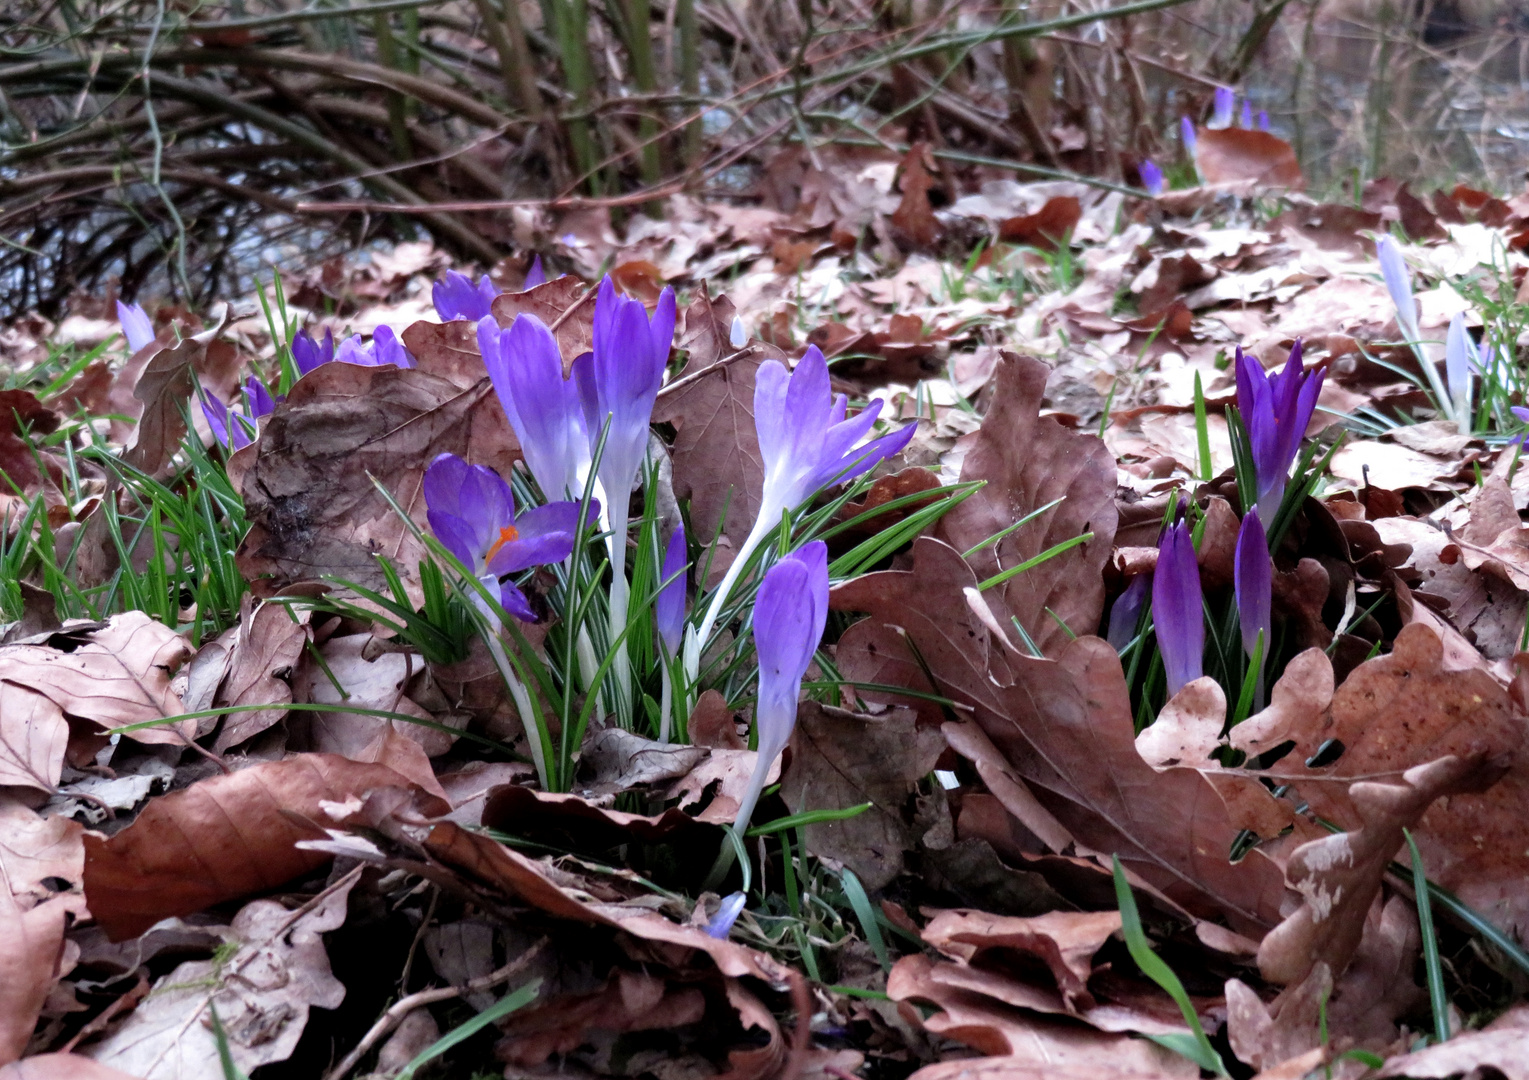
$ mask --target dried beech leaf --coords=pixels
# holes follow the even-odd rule
[[[1200,129],[1194,153],[1197,167],[1208,185],[1249,183],[1256,187],[1275,187],[1299,190],[1304,187],[1304,178],[1294,151],[1290,144],[1267,132],[1242,128]]]
[[[1051,370],[1038,359],[1005,353],[996,371],[993,401],[962,467],[961,481],[985,481],[985,485],[942,517],[937,535],[960,552],[968,551],[1058,497],[1064,500],[999,541],[972,555],[971,566],[981,580],[1091,530],[1095,538],[1035,566],[983,594],[1002,625],[1015,616],[1045,655],[1050,655],[1070,638],[1062,623],[1075,635],[1092,634],[1099,625],[1104,599],[1103,569],[1110,555],[1116,524],[1116,468],[1113,456],[1100,439],[1063,427],[1056,418],[1037,415]]]
[[[299,824],[302,819],[327,824],[320,802],[340,802],[375,788],[411,786],[403,776],[380,765],[358,763],[331,755],[307,753],[281,761],[254,765],[231,775],[214,777],[149,802],[133,824],[106,840],[92,833],[86,838],[85,893],[94,915],[113,941],[135,936],[162,918],[198,912],[211,905],[274,888],[325,863],[327,854],[296,849],[294,843],[314,838],[316,829]],[[437,813],[450,809],[443,801],[421,796]]]
[[[309,641],[308,612],[299,613],[280,603],[256,603],[251,595],[247,594],[241,606],[239,628],[230,659],[230,668],[215,702],[221,706],[237,706],[263,704],[285,705],[293,700],[290,678]],[[214,744],[214,750],[220,753],[249,739],[280,721],[288,710],[278,708],[228,714]]]
[[[57,704],[40,694],[9,682],[0,682],[0,785],[28,787],[50,793],[59,783],[68,737],[68,726]]]
[[[411,327],[402,335],[419,362],[415,370],[330,363],[303,377],[264,423],[255,458],[242,479],[242,490],[251,527],[237,554],[239,569],[250,579],[270,575],[274,586],[331,575],[385,589],[376,556],[387,557],[412,589],[424,549],[375,487],[380,483],[420,530],[427,530],[422,485],[424,470],[439,453],[449,452],[507,475],[520,451],[476,349],[444,348],[438,338],[472,328],[459,321],[428,332]]]
[[[793,814],[818,809],[841,809],[869,802],[872,808],[852,818],[807,826],[805,843],[810,851],[848,865],[870,889],[879,889],[892,881],[903,869],[905,850],[913,847],[917,837],[904,812],[920,779],[929,774],[946,745],[938,730],[919,727],[912,709],[897,709],[879,717],[860,715],[806,700],[799,706],[797,724],[791,740],[791,761],[780,792]]]
[[[1031,918],[1004,917],[983,912],[949,911],[939,913],[921,933],[925,942],[970,964],[988,950],[1014,950],[1035,956],[1049,968],[1069,1010],[1090,1008],[1095,1003],[1086,985],[1093,969],[1092,958],[1105,941],[1122,928],[1119,912],[1054,912]]]
[[[0,679],[29,688],[53,701],[66,714],[90,721],[106,729],[158,720],[185,711],[171,686],[171,678],[193,651],[186,639],[142,612],[134,611],[112,617],[105,625],[84,634],[82,642],[69,652],[43,645],[25,644],[0,647]],[[133,732],[128,736],[141,743],[178,744],[195,733],[195,720],[175,726],[162,726]]]

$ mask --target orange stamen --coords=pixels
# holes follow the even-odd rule
[[[488,550],[485,556],[485,563],[491,562],[502,546],[518,539],[518,532],[514,525],[502,527],[499,537]]]

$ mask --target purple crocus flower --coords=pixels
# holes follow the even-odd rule
[[[1218,87],[1215,92],[1213,114],[1207,126],[1213,129],[1222,129],[1232,126],[1235,103],[1235,94],[1230,88]]]
[[[1151,159],[1143,159],[1138,166],[1138,173],[1144,187],[1151,195],[1156,196],[1162,193],[1165,187],[1165,178],[1160,168]]]
[[[447,271],[445,279],[434,283],[432,289],[432,298],[437,312],[442,321],[466,320],[476,322],[490,314],[491,304],[499,292],[488,274],[483,275],[475,285],[469,277],[456,271]]]
[[[546,282],[547,278],[540,255],[535,254],[528,270],[521,291],[527,291]]]
[[[268,389],[255,376],[249,376],[243,388],[244,403],[231,408],[215,395],[204,391],[202,396],[201,407],[213,435],[220,445],[237,450],[249,445],[258,433],[257,420],[271,413],[282,398],[273,398]]]
[[[758,692],[755,716],[758,755],[748,788],[743,797],[733,826],[741,833],[749,823],[772,763],[785,747],[795,726],[801,683],[821,639],[826,622],[829,586],[826,543],[814,540],[782,558],[766,572],[757,592],[753,614],[753,633],[759,668]]]
[[[525,622],[536,618],[523,592],[510,581],[499,582],[500,576],[516,573],[534,566],[560,562],[572,552],[579,515],[579,503],[566,501],[554,502],[516,514],[512,489],[497,472],[484,466],[470,465],[455,455],[447,453],[436,457],[424,474],[423,487],[429,524],[438,539],[489,589],[498,593],[503,608]]]
[[[335,359],[335,345],[332,330],[326,328],[322,342],[316,339],[305,329],[300,331],[290,342],[290,349],[300,377],[308,374],[319,367],[331,362]]]
[[[119,320],[130,351],[134,354],[157,339],[152,321],[143,308],[137,304],[125,304],[119,300],[116,305]]]
[[[1152,587],[1153,616],[1158,646],[1164,665],[1169,698],[1176,695],[1183,685],[1203,675],[1204,630],[1201,586],[1192,535],[1187,521],[1181,520],[1167,529],[1162,537]]]
[[[477,335],[484,362],[505,413],[519,441],[526,463],[548,501],[582,495],[590,464],[589,443],[582,406],[574,380],[564,378],[561,352],[551,332],[535,315],[521,313],[507,332],[502,330],[491,315],[478,321]]]
[[[334,361],[364,366],[382,366],[391,364],[403,368],[413,368],[415,364],[414,358],[390,327],[383,325],[375,328],[370,342],[363,344],[359,334],[353,335],[339,344],[334,357]]]
[[[1470,434],[1471,368],[1478,355],[1465,324],[1463,313],[1456,312],[1452,319],[1447,332],[1445,357],[1446,383],[1453,411],[1463,434]]]
[[[1116,600],[1111,610],[1106,639],[1111,646],[1120,654],[1135,637],[1140,615],[1149,594],[1152,574],[1139,574],[1133,578],[1125,590]]]
[[[660,571],[661,589],[654,603],[654,618],[658,635],[670,657],[678,656],[683,634],[685,614],[686,586],[684,573],[687,563],[687,545],[683,524],[678,524],[667,547]]]
[[[733,584],[758,545],[779,526],[783,514],[806,501],[822,488],[856,478],[903,449],[914,435],[914,423],[858,447],[879,416],[882,402],[879,398],[855,417],[847,419],[847,397],[833,398],[826,360],[814,344],[790,372],[778,361],[766,360],[755,375],[754,415],[760,452],[764,465],[764,482],[760,508],[754,524],[717,590],[697,633],[698,645],[703,648]],[[695,674],[687,656],[687,670]]]
[[[1234,557],[1234,586],[1244,647],[1250,659],[1254,654],[1260,634],[1263,638],[1265,657],[1269,649],[1272,629],[1271,614],[1272,566],[1265,533],[1258,510],[1253,510],[1245,514],[1240,527]]]
[[[1244,99],[1241,112],[1241,121],[1240,126],[1246,129],[1252,129],[1253,125],[1253,115],[1250,101]]]
[[[1269,115],[1266,110],[1259,110],[1257,117],[1257,126],[1258,130],[1266,132],[1270,131],[1270,124]]]
[[[1188,115],[1181,117],[1181,137],[1186,152],[1191,158],[1195,157],[1197,146],[1197,134],[1195,125]]]
[[[1529,408],[1518,406],[1511,406],[1510,411],[1521,423],[1529,425]],[[1529,437],[1529,426],[1510,439],[1507,445],[1522,445]]]
[[[723,899],[715,916],[708,923],[704,931],[711,937],[720,940],[727,939],[735,922],[745,906],[746,894],[740,891],[731,894]]]
[[[1412,344],[1421,340],[1417,310],[1411,287],[1410,274],[1397,245],[1389,235],[1381,235],[1376,242],[1378,257],[1386,286],[1396,310],[1398,326],[1406,341]]]
[[[1294,461],[1314,409],[1324,378],[1324,371],[1304,372],[1302,362],[1302,343],[1298,339],[1293,346],[1283,372],[1270,375],[1255,358],[1238,348],[1236,354],[1236,370],[1238,407],[1252,447],[1256,478],[1257,502],[1261,515],[1272,522],[1282,500],[1290,466]]]

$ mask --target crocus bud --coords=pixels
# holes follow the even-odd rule
[[[670,657],[678,656],[684,628],[686,591],[685,574],[687,552],[686,539],[683,524],[678,524],[669,543],[660,570],[661,589],[655,602],[654,615],[657,632]]]
[[[814,540],[781,559],[766,572],[757,592],[754,608],[753,631],[759,668],[758,693],[755,716],[758,752],[754,771],[734,822],[740,832],[747,827],[773,761],[783,751],[795,726],[801,683],[816,650],[826,624],[829,586],[826,543]]]
[[[1377,253],[1386,286],[1396,310],[1398,326],[1407,342],[1418,342],[1421,338],[1416,305],[1411,288],[1410,273],[1396,244],[1389,235],[1381,235],[1377,241]]]
[[[1147,598],[1151,581],[1151,574],[1140,574],[1133,578],[1127,588],[1116,600],[1111,610],[1106,638],[1109,644],[1119,653],[1134,639],[1140,615]]]
[[[747,344],[748,336],[740,316],[735,315],[731,325],[729,341],[731,346],[735,349],[741,349]]]
[[[1255,509],[1245,514],[1240,527],[1234,555],[1234,586],[1244,648],[1250,658],[1254,655],[1260,632],[1263,636],[1265,656],[1269,649],[1271,630],[1272,565],[1259,512]]]
[[[119,300],[116,305],[120,323],[130,351],[135,353],[154,341],[156,336],[151,319],[139,304],[125,304]]]
[[[1242,105],[1240,126],[1246,129],[1251,129],[1253,126],[1253,115],[1250,102],[1245,100]]]
[[[740,891],[731,894],[724,898],[715,916],[708,923],[704,931],[712,938],[722,940],[727,939],[734,924],[745,906],[746,894]]]
[[[1195,156],[1197,145],[1197,133],[1193,121],[1187,116],[1182,116],[1181,121],[1181,137],[1186,153],[1191,157]]]
[[[1166,530],[1160,542],[1158,559],[1152,585],[1153,615],[1159,651],[1164,663],[1169,698],[1174,696],[1185,684],[1203,675],[1204,630],[1201,586],[1193,541],[1188,523],[1181,520]]]
[[[1468,434],[1470,430],[1471,370],[1475,351],[1462,313],[1457,312],[1452,319],[1447,332],[1445,361],[1446,383],[1454,412],[1462,432]]]
[[[521,291],[527,291],[546,282],[547,279],[540,255],[535,254],[528,270]]]
[[[1156,196],[1161,194],[1165,187],[1164,175],[1159,167],[1149,159],[1145,159],[1138,164],[1138,173],[1145,188],[1151,195]]]
[[[1232,126],[1235,103],[1235,94],[1230,88],[1219,87],[1215,90],[1213,115],[1207,126],[1213,129],[1223,129]]]

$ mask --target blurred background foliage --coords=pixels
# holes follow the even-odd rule
[[[176,298],[192,306],[246,292],[266,267],[308,264],[372,240],[428,236],[459,258],[489,264],[516,245],[517,207],[593,208],[620,216],[652,210],[669,193],[751,199],[776,172],[834,142],[898,150],[926,141],[944,161],[1026,177],[1066,172],[1133,184],[1139,159],[1178,160],[1178,117],[1204,117],[1216,85],[1236,86],[1298,150],[1312,195],[1337,197],[1385,174],[1423,188],[1462,181],[1503,191],[1521,186],[1529,124],[1529,3],[1475,0],[577,0],[8,0],[0,45],[0,318],[34,309],[54,318],[76,290]]]

